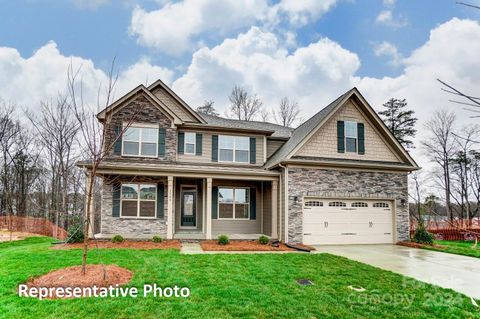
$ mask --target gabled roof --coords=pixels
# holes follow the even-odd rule
[[[148,85],[148,89],[151,93],[152,92],[157,88],[160,86],[182,106],[185,108],[188,113],[189,113],[201,123],[206,123],[204,119],[195,111],[182,99],[162,81],[159,78],[158,80],[149,86]]]
[[[207,125],[219,128],[236,129],[254,131],[264,132],[268,131],[271,132],[270,137],[288,138],[291,136],[291,132],[295,129],[280,125],[266,122],[250,121],[223,118],[221,117],[209,115],[203,113],[199,113],[205,120],[207,123]]]
[[[153,94],[143,85],[140,85],[135,88],[129,92],[97,114],[97,118],[101,121],[104,121],[107,113],[113,112],[116,109],[121,106],[127,101],[136,96],[142,94],[148,99],[157,107],[174,121],[175,124],[179,124],[183,123],[182,120],[167,107]]]
[[[393,135],[383,122],[357,89],[354,87],[340,96],[308,120],[293,131],[290,139],[269,159],[265,165],[266,168],[271,168],[279,164],[292,158],[292,157],[304,143],[310,139],[328,120],[333,114],[351,98],[355,97],[365,109],[372,117],[377,125],[382,131],[383,134],[388,138],[387,142],[394,146],[396,152],[400,154],[412,168],[417,169],[419,168],[415,161]]]

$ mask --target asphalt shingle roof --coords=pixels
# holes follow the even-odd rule
[[[288,156],[303,139],[324,119],[328,116],[333,109],[347,96],[352,93],[355,88],[353,88],[342,95],[332,102],[294,130],[291,135],[290,139],[276,152],[272,155],[265,165],[265,167],[270,167],[275,165],[279,163]]]
[[[208,115],[204,113],[199,113],[202,118],[210,125],[219,127],[254,130],[265,131],[271,131],[273,132],[271,136],[274,137],[288,138],[291,136],[291,132],[295,129],[288,127],[284,127],[284,126],[266,122],[252,121],[248,121],[224,118],[216,116]]]

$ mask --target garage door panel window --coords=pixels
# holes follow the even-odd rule
[[[249,219],[250,201],[250,196],[248,188],[239,188],[219,187],[218,198],[218,205],[219,219]]]
[[[351,205],[351,207],[368,207],[368,204],[364,202],[353,202]]]
[[[378,202],[379,203],[374,203],[373,206],[375,208],[389,208],[389,204],[388,203]]]
[[[344,202],[335,201],[333,202],[329,202],[329,207],[346,207],[346,203]]]
[[[155,184],[146,184],[126,183],[121,184],[121,217],[148,218],[155,218],[156,206],[156,196],[157,192]]]
[[[306,207],[323,207],[323,202],[317,201],[306,201],[305,204]]]

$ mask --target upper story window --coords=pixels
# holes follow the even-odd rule
[[[219,161],[231,162],[248,163],[249,161],[250,145],[250,141],[249,137],[232,136],[221,135],[219,138]]]
[[[123,140],[122,155],[138,156],[151,157],[157,157],[158,147],[158,128],[152,126],[150,127],[146,127],[138,125],[132,125],[127,128],[124,133]]]
[[[358,135],[357,126],[357,122],[349,121],[345,121],[345,148],[347,152],[357,152],[357,145]]]
[[[184,154],[193,155],[197,154],[196,153],[196,133],[189,132],[185,132],[185,137]]]

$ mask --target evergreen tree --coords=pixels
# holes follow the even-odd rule
[[[415,148],[411,139],[414,138],[417,131],[414,127],[417,120],[418,120],[414,115],[414,110],[406,110],[407,103],[405,99],[398,99],[392,98],[382,105],[386,108],[384,111],[379,112],[388,128],[393,134],[398,141],[406,148]]]
[[[204,105],[197,107],[197,112],[203,113],[208,115],[217,116],[220,114],[215,110],[214,106],[213,108],[214,101],[212,100],[206,100],[204,103]]]

